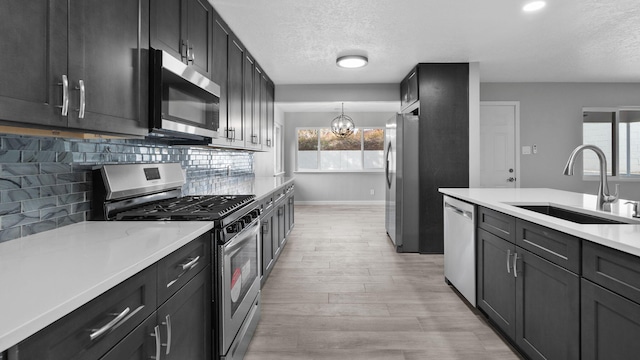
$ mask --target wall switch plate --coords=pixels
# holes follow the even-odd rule
[[[536,144],[533,144],[533,154],[537,154],[538,151],[537,146]]]
[[[375,190],[374,189],[370,189],[370,195],[374,195],[375,194]]]
[[[522,155],[527,155],[531,154],[531,146],[522,146]]]

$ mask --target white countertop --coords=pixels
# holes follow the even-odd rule
[[[290,183],[294,181],[294,177],[255,177],[253,184],[253,192],[256,196],[256,199],[259,200],[263,197],[277,189]]]
[[[538,224],[640,257],[640,219],[631,218],[632,206],[623,204],[626,200],[622,199],[612,205],[611,213],[596,210],[596,196],[552,189],[536,188],[506,189],[471,188],[442,188],[438,190],[444,194],[479,205]],[[551,205],[592,215],[618,220],[638,223],[636,224],[609,224],[611,225],[580,224],[541,214],[513,206],[513,205]]]
[[[164,222],[88,221],[6,242],[0,244],[0,353],[66,315],[111,288],[181,247],[213,227],[213,222]]]

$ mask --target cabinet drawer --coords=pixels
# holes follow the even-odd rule
[[[18,348],[20,359],[57,360],[98,359],[156,310],[156,269],[155,265],[146,269],[113,288],[32,336],[19,344]],[[100,333],[98,329],[105,330]]]
[[[151,359],[152,356],[159,356],[156,353],[156,343],[155,337],[149,334],[154,334],[154,328],[157,323],[156,315],[155,313],[148,318],[114,347],[103,357],[99,360],[121,360],[125,359],[134,360]]]
[[[640,304],[640,258],[633,255],[624,253],[617,250],[599,245],[583,239],[583,256],[582,269],[584,277],[600,285],[632,300]]]
[[[483,207],[479,207],[477,222],[477,226],[493,234],[511,242],[515,242],[515,218],[511,216],[489,209]]]
[[[159,261],[158,264],[158,304],[162,304],[173,294],[210,263],[211,233],[205,233]]]
[[[580,239],[567,234],[550,229],[546,227],[518,219],[516,223],[517,234],[516,239],[516,244],[549,261],[578,274],[580,273]]]

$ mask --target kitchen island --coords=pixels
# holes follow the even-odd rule
[[[628,359],[635,358],[640,350],[637,340],[640,334],[640,221],[632,216],[633,206],[622,199],[612,205],[612,212],[596,211],[596,196],[549,189],[440,189],[441,193],[474,204],[476,208],[476,229],[475,244],[477,265],[475,278],[477,306],[495,328],[526,356],[533,359],[592,359],[605,358]]]

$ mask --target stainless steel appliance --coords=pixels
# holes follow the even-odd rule
[[[475,224],[475,209],[474,205],[447,196],[443,196],[443,201],[444,223],[444,269],[445,279],[451,284],[468,300],[471,305],[476,306],[476,287]]]
[[[149,100],[150,104],[150,129],[152,135],[186,139],[200,140],[204,143],[210,143],[212,138],[218,138],[219,116],[220,86],[164,51],[151,49],[150,82]]]
[[[213,282],[214,344],[215,358],[223,360],[235,360],[243,358],[260,318],[260,238],[260,210],[253,195],[221,195],[181,196],[181,188],[185,181],[180,164],[155,164],[104,165],[101,169],[94,171],[94,192],[91,217],[96,220],[151,220],[214,221],[213,237]]]
[[[398,252],[419,252],[420,215],[419,200],[419,153],[418,149],[419,131],[418,116],[407,114],[398,114],[397,116],[388,120],[385,128],[386,190],[385,223],[387,232]]]

